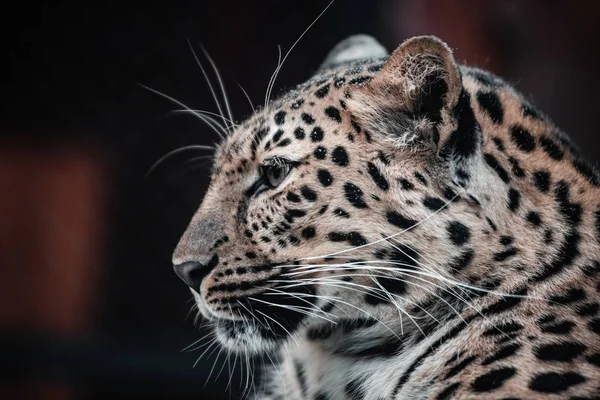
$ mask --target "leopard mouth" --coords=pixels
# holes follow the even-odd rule
[[[284,290],[275,292],[269,291],[242,297],[237,297],[230,301],[233,318],[219,318],[214,321],[215,329],[218,335],[230,343],[234,341],[242,344],[247,341],[276,344],[288,339],[301,328],[310,313],[307,309],[316,308],[314,288],[310,286],[294,288],[294,295],[287,295]]]

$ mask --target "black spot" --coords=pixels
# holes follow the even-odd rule
[[[355,379],[347,383],[345,387],[345,392],[347,396],[350,400],[359,400],[363,399],[364,395],[364,391],[361,387],[361,383],[359,379]]]
[[[500,314],[510,309],[515,307],[521,303],[523,297],[514,297],[517,296],[524,296],[527,292],[527,288],[523,287],[512,293],[509,294],[512,296],[506,296],[497,301],[489,306],[482,310],[482,315],[489,315]]]
[[[582,160],[574,160],[573,164],[577,171],[588,180],[589,183],[594,186],[600,186],[600,179],[592,167]]]
[[[360,76],[362,77],[358,77],[354,78],[348,82],[349,84],[354,85],[358,85],[368,82],[373,78],[369,76]]]
[[[294,131],[294,136],[297,138],[295,139],[301,140],[305,138],[305,132],[302,127],[297,127]]]
[[[330,86],[330,84],[326,84],[320,88],[314,93],[317,98],[322,98],[326,96],[329,92]]]
[[[354,207],[359,208],[365,208],[368,206],[363,199],[363,191],[359,187],[352,183],[346,182],[344,185],[344,190],[346,198]]]
[[[308,389],[304,368],[300,361],[296,360],[294,360],[294,367],[296,375],[296,378],[300,387],[302,394],[303,398],[307,396]]]
[[[349,218],[350,216],[351,215],[344,210],[340,208],[338,208],[333,211],[333,213],[334,215],[345,218]]]
[[[312,201],[316,201],[317,197],[317,196],[316,192],[307,186],[303,186],[301,189],[301,193],[303,197],[307,200]]]
[[[494,92],[486,92],[478,91],[477,96],[477,100],[481,108],[488,114],[492,121],[496,124],[502,124],[503,120],[504,113],[501,101],[497,94]]]
[[[390,161],[389,160],[389,156],[383,152],[381,151],[379,151],[378,156],[379,160],[385,165],[389,165]]]
[[[534,355],[539,359],[544,361],[563,362],[569,362],[583,353],[586,349],[586,347],[579,343],[575,342],[563,342],[559,343],[550,343],[537,346],[533,349]]]
[[[409,246],[401,244],[397,244],[387,257],[391,261],[397,262],[401,268],[407,268],[414,269],[418,266],[417,261],[419,258],[419,253]]]
[[[310,135],[310,137],[313,142],[317,142],[322,141],[324,136],[324,132],[321,128],[317,126],[312,131]]]
[[[282,111],[277,112],[274,117],[274,120],[277,125],[281,125],[284,124],[285,120],[286,112],[282,110]]]
[[[600,273],[600,262],[596,260],[595,260],[591,262],[593,263],[587,264],[589,265],[584,266],[584,272],[586,276],[591,277],[592,277]]]
[[[358,232],[346,232],[348,233],[340,232],[330,232],[327,236],[330,241],[334,242],[338,242],[347,241],[353,246],[361,246],[367,244],[367,240]]]
[[[575,225],[580,223],[582,210],[580,204],[575,203],[571,203],[569,199],[569,185],[564,181],[560,181],[556,186],[555,192],[555,196],[556,200],[559,204],[559,210],[561,214],[565,217],[568,223]]]
[[[530,279],[534,282],[542,282],[561,272],[564,268],[570,265],[579,254],[579,245],[580,237],[578,232],[571,232],[566,237],[559,250],[558,255],[555,260],[550,263],[545,263],[542,268],[542,269],[539,273]]]
[[[382,62],[381,64],[377,64],[369,66],[367,70],[370,72],[378,72],[383,68],[384,64]]]
[[[436,400],[448,400],[453,398],[454,394],[459,387],[460,387],[460,383],[459,382],[455,382],[444,389],[444,390],[440,392],[436,398]]]
[[[413,227],[417,222],[417,221],[407,218],[398,213],[394,211],[389,211],[386,215],[387,221],[391,224],[403,230],[406,230]]]
[[[396,278],[392,278],[379,277],[375,278],[372,278],[376,283],[375,287],[380,289],[380,286],[390,294],[399,295],[405,294],[407,291],[407,284],[403,280]],[[392,301],[391,299],[387,299],[388,295],[377,292],[374,292],[378,294],[376,298],[372,293],[368,298],[367,302],[372,305],[375,305],[379,303],[384,302]],[[392,299],[395,297],[391,295]]]
[[[336,78],[334,82],[334,85],[339,88],[339,87],[343,86],[345,82],[345,78],[343,77],[339,77],[341,78]]]
[[[562,373],[556,372],[546,372],[535,375],[533,379],[529,383],[529,388],[534,391],[544,393],[559,393],[567,390],[572,386],[582,383],[586,381],[585,377],[575,372],[566,372]]]
[[[292,103],[291,108],[294,109],[298,109],[304,104],[304,100],[302,99],[298,99],[296,102]]]
[[[542,170],[538,170],[533,173],[534,183],[537,188],[542,192],[544,193],[548,192],[550,185],[550,174],[548,171]]]
[[[320,183],[325,187],[326,187],[330,186],[333,182],[333,177],[327,170],[321,169],[317,172],[317,176]]]
[[[331,400],[331,398],[327,394],[323,392],[320,392],[316,394],[314,400]]]
[[[352,126],[356,132],[356,133],[360,133],[361,131],[361,127],[353,120],[352,119],[351,124]]]
[[[454,259],[450,264],[450,267],[452,270],[457,272],[462,270],[469,266],[472,260],[474,255],[474,251],[471,249],[467,249],[459,256]]]
[[[419,172],[415,172],[414,175],[416,179],[420,181],[423,185],[427,186],[427,181],[425,177],[420,173]]]
[[[511,128],[511,138],[514,143],[521,151],[526,152],[530,152],[534,150],[536,145],[534,138],[526,129],[519,125],[513,125]]]
[[[386,192],[389,188],[389,183],[381,173],[379,169],[371,162],[368,162],[368,171],[371,177],[378,187]]]
[[[500,360],[504,359],[513,355],[520,349],[521,345],[517,343],[511,343],[501,348],[493,354],[485,358],[481,363],[481,365],[488,365]]]
[[[486,220],[488,224],[491,228],[493,231],[497,231],[497,227],[495,223],[488,217],[486,217]]]
[[[307,113],[302,113],[301,116],[301,118],[306,124],[311,125],[315,122],[315,121],[314,117]]]
[[[471,384],[472,389],[476,392],[485,392],[494,390],[502,386],[505,382],[507,380],[516,374],[516,369],[511,367],[504,367],[502,368],[494,369],[476,378]]]
[[[564,294],[560,295],[554,295],[550,297],[550,301],[555,302],[562,304],[568,304],[586,299],[586,294],[584,290],[580,288],[569,288]]]
[[[338,109],[332,106],[330,106],[325,109],[325,113],[328,117],[337,122],[341,122],[341,117],[340,113]]]
[[[463,87],[457,104],[452,111],[453,116],[458,122],[456,130],[451,133],[441,152],[444,156],[449,156],[453,154],[459,157],[469,157],[475,154],[480,142],[480,128],[477,122],[470,103],[470,95]]]
[[[511,165],[511,168],[513,173],[516,177],[521,178],[525,176],[525,171],[521,168],[519,163],[518,160],[512,157],[509,157],[509,161]]]
[[[446,199],[452,202],[455,202],[459,200],[459,196],[457,194],[451,187],[447,186],[444,189],[444,190],[443,194]]]
[[[502,139],[501,139],[497,137],[493,137],[492,139],[498,151],[504,152],[505,150],[504,145]]]
[[[600,310],[600,304],[599,304],[595,302],[592,302],[581,305],[576,313],[581,316],[592,316],[597,315]]]
[[[587,356],[586,359],[588,362],[598,367],[600,367],[600,353],[596,353]]]
[[[547,153],[552,159],[559,161],[563,159],[564,155],[563,151],[560,148],[553,140],[546,136],[541,136],[539,139],[541,147],[542,147],[543,151]]]
[[[292,192],[288,192],[287,197],[286,195],[287,200],[293,202],[297,203],[301,201],[300,197],[294,193]]]
[[[499,241],[501,245],[507,246],[513,243],[513,237],[505,235],[501,236]]]
[[[513,188],[510,188],[508,194],[508,209],[514,212],[519,208],[520,204],[520,192]]]
[[[301,233],[301,236],[305,239],[309,239],[314,237],[316,233],[316,231],[314,227],[308,227],[304,229],[303,229]]]
[[[291,143],[291,139],[289,138],[285,138],[285,139],[278,143],[277,146],[279,147],[283,147],[287,146]]]
[[[259,145],[267,134],[269,129],[263,128],[257,131],[254,136],[251,145],[251,156],[252,160],[256,160],[256,151]]]
[[[535,226],[540,226],[542,222],[540,217],[538,213],[534,211],[530,211],[527,215],[526,219],[527,219],[528,222]]]
[[[315,149],[314,154],[315,158],[322,160],[326,158],[327,152],[326,148],[322,147],[323,146],[319,146]]]
[[[598,335],[600,335],[600,318],[595,318],[588,322],[588,328],[593,332]]]
[[[348,155],[344,147],[340,146],[336,146],[338,147],[335,147],[331,154],[331,158],[334,163],[340,166],[346,166],[349,164],[349,160]]]
[[[447,225],[446,229],[449,235],[450,240],[456,245],[460,246],[468,242],[471,236],[470,229],[465,225],[458,221],[452,221]]]
[[[546,325],[541,328],[541,332],[559,335],[564,335],[570,333],[575,325],[572,321],[562,321],[554,324]]]
[[[445,377],[443,378],[446,380],[456,375],[466,368],[469,365],[475,360],[478,358],[475,356],[471,356],[466,358],[449,370]]]
[[[412,190],[414,189],[414,185],[409,181],[403,178],[399,181],[403,190]]]
[[[427,196],[423,201],[423,205],[431,210],[435,211],[439,211],[440,210],[445,206],[445,202],[444,201],[440,199],[435,197],[431,197]]]
[[[492,154],[486,153],[485,152],[484,157],[484,158],[487,164],[494,170],[495,170],[498,175],[505,183],[509,183],[509,176],[506,170],[500,165],[498,161]]]
[[[302,210],[292,209],[288,209],[285,214],[284,217],[288,223],[291,223],[295,220],[293,219],[302,217],[306,215],[306,212]]]
[[[491,328],[483,332],[483,336],[498,336],[513,333],[520,331],[523,327],[521,324],[514,321],[509,321],[499,324],[498,324]]]
[[[515,256],[518,252],[517,248],[511,247],[504,251],[496,253],[494,253],[494,259],[495,261],[500,262],[504,261],[509,258]]]

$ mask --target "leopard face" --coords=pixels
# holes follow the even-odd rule
[[[477,237],[473,228],[482,224],[475,196],[460,196],[470,171],[477,166],[481,139],[471,113],[468,95],[462,87],[460,71],[447,46],[435,38],[423,37],[406,42],[388,59],[363,60],[337,66],[326,65],[319,74],[249,118],[222,142],[217,150],[211,184],[202,203],[173,254],[175,269],[191,288],[202,315],[214,324],[217,335],[224,344],[245,351],[259,351],[276,346],[320,321],[336,319],[335,308],[341,306],[345,315],[384,319],[415,304],[435,287],[453,279],[451,269],[466,267],[473,251],[465,245]],[[496,179],[485,174],[472,179]]]

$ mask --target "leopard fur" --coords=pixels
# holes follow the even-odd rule
[[[245,354],[269,354],[275,365],[266,371],[254,396],[258,399],[448,399],[453,398],[588,399],[600,397],[600,180],[566,135],[511,86],[488,72],[457,64],[449,47],[435,37],[410,38],[388,57],[374,40],[363,36],[349,39],[335,49],[313,78],[256,112],[218,146],[210,187],[173,254],[174,269],[190,286],[200,311],[223,346]]]

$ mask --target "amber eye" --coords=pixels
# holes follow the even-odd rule
[[[267,165],[262,167],[262,173],[264,181],[272,188],[274,188],[278,186],[282,183],[289,173],[291,169],[291,165],[287,163],[283,162],[279,162],[272,165]]]

